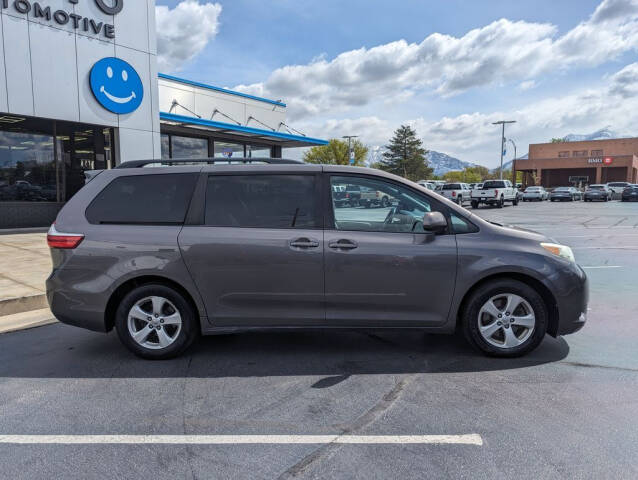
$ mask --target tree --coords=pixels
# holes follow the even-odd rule
[[[563,138],[552,138],[551,141],[551,143],[564,143],[565,141],[565,139]]]
[[[478,183],[483,180],[483,176],[478,173],[471,168],[467,168],[462,171],[451,171],[444,174],[443,178],[448,182]]]
[[[401,125],[394,133],[394,135],[389,144],[385,146],[386,150],[380,163],[380,169],[403,177],[415,181],[430,178],[434,170],[429,167],[426,158],[427,151],[422,145],[422,141],[416,136],[416,131],[407,125]]]
[[[338,139],[331,139],[327,145],[313,147],[304,153],[303,160],[308,163],[317,164],[350,165],[348,142]],[[368,149],[360,140],[355,140],[351,143],[355,154],[355,166],[364,166],[368,153]]]

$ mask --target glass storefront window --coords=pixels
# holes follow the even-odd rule
[[[208,158],[208,139],[204,138],[188,137],[171,135],[171,151],[172,153],[171,158],[178,159],[185,158],[183,159],[194,158]]]
[[[218,141],[214,141],[214,157],[218,158],[222,157],[227,158],[244,158],[244,145],[242,144],[233,143]]]
[[[0,201],[28,201],[53,202],[58,201],[56,183],[57,173],[56,168],[52,127],[45,122],[35,122],[29,126],[25,118],[22,122],[9,125],[0,124]]]
[[[168,134],[161,134],[161,158],[165,160],[166,159],[170,159],[170,138]]]
[[[84,171],[89,170],[111,168],[114,163],[112,144],[112,129],[79,124],[29,118],[15,117],[18,121],[10,123],[0,122],[0,201],[27,202],[66,202],[85,184]]]
[[[271,151],[271,146],[250,145],[246,145],[246,158],[269,158],[272,156]]]

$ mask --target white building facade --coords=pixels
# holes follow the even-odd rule
[[[43,226],[51,222],[61,207],[84,183],[84,170],[112,168],[128,160],[214,157],[281,156],[282,147],[325,144],[323,140],[307,138],[285,124],[285,104],[158,73],[154,0],[0,0],[0,185],[0,229]]]

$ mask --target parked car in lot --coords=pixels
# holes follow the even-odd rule
[[[514,206],[518,205],[519,198],[517,189],[513,187],[511,182],[507,180],[488,180],[483,183],[481,187],[471,191],[471,202],[472,208],[479,208],[480,203],[483,203],[502,208],[506,202],[511,202]]]
[[[579,190],[574,187],[557,187],[551,192],[550,197],[550,202],[561,201],[573,201],[582,199],[582,194]]]
[[[625,202],[632,201],[638,201],[638,185],[630,185],[626,187],[625,188],[621,195],[621,201]]]
[[[625,188],[631,184],[628,182],[608,182],[607,186],[611,192],[612,196],[612,198],[619,198],[622,194]]]
[[[525,189],[522,196],[523,201],[543,201],[549,199],[549,193],[544,187],[540,186],[530,186]]]
[[[585,202],[592,201],[604,201],[606,202],[612,199],[612,194],[607,185],[603,184],[593,184],[588,186],[584,194],[583,198]]]
[[[461,329],[471,344],[488,355],[511,357],[526,354],[539,345],[546,333],[556,337],[580,330],[587,319],[588,281],[568,246],[556,244],[543,235],[483,221],[459,206],[404,179],[378,170],[342,166],[308,165],[279,159],[259,160],[260,164],[213,164],[216,160],[206,159],[199,165],[142,168],[158,160],[125,162],[121,167],[96,174],[62,209],[47,236],[54,268],[47,281],[47,296],[52,312],[61,322],[101,332],[115,329],[124,345],[139,356],[152,359],[170,358],[183,352],[198,336],[257,329],[416,328],[432,333],[450,333]],[[397,202],[388,210],[335,208],[336,186],[349,184],[386,193]]]
[[[428,189],[429,190],[434,191],[436,186],[434,183],[425,180],[421,180],[417,182],[420,185]]]
[[[458,204],[458,205],[462,205],[464,201],[469,201],[471,196],[471,190],[468,184],[464,183],[448,183],[444,185],[443,184],[441,192],[444,197]]]
[[[393,198],[386,193],[372,188],[366,187],[360,187],[360,193],[359,204],[366,208],[370,208],[376,206],[385,208],[391,205]]]

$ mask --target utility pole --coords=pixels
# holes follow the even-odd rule
[[[494,122],[491,124],[498,125],[502,125],[502,135],[501,139],[500,158],[500,178],[502,181],[503,177],[503,162],[505,143],[506,143],[505,136],[505,124],[514,123],[516,123],[516,121],[497,121],[499,122]]]
[[[517,154],[517,148],[515,143],[512,139],[508,139],[509,142],[513,145],[514,149],[514,159],[512,163],[512,182],[516,187],[517,181],[516,183],[516,178],[517,176],[515,166],[516,166]]]
[[[349,160],[350,165],[354,165],[355,163],[355,157],[354,152],[352,148],[352,139],[360,137],[357,135],[347,135],[342,137],[343,139],[347,139],[348,140],[348,144]]]

